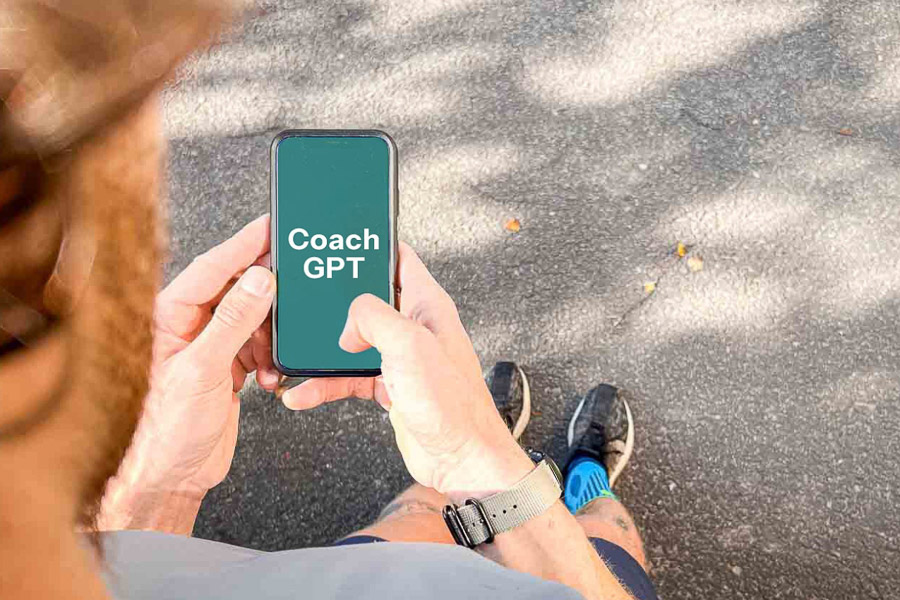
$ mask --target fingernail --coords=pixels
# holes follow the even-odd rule
[[[311,406],[315,406],[315,403],[311,403],[309,399],[309,393],[294,387],[293,389],[285,393],[282,398],[282,401],[286,408],[297,411],[298,410],[303,410]]]
[[[252,268],[247,270],[241,279],[241,287],[250,294],[261,297],[267,296],[272,286],[272,278],[270,273],[262,268]]]
[[[290,390],[284,392],[281,396],[281,400],[284,406],[289,409],[295,410],[293,402],[293,395]]]
[[[281,399],[286,408],[293,410],[299,410],[303,408],[298,398],[302,398],[303,392],[302,387],[304,382],[299,385],[290,388],[283,393]]]

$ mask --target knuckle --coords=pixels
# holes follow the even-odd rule
[[[243,294],[233,294],[217,306],[214,313],[214,318],[227,327],[235,327],[241,324],[245,319],[249,309],[249,304]]]
[[[460,320],[457,307],[455,303],[446,291],[440,290],[440,292],[425,302],[418,303],[410,312],[410,317],[415,321],[429,327],[435,327]]]
[[[370,293],[363,293],[354,299],[353,304],[359,306],[363,306],[370,305],[373,301],[377,300],[376,296]]]
[[[377,298],[373,295],[369,293],[364,293],[353,300],[348,311],[349,315],[356,317],[367,310],[372,307],[374,302],[377,302]]]

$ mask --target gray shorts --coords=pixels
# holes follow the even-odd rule
[[[601,538],[589,538],[596,551],[610,570],[637,600],[658,600],[654,587],[648,575],[641,566],[629,553],[619,546]],[[349,536],[333,544],[338,546],[386,542],[383,538],[366,535]]]

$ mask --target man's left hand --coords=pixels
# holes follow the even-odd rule
[[[275,290],[275,279],[268,269],[269,219],[267,214],[250,223],[230,239],[198,257],[159,294],[155,309],[154,357],[151,375],[151,387],[135,437],[116,478],[112,482],[104,499],[100,520],[101,529],[148,528],[190,533],[199,503],[207,491],[222,481],[230,468],[236,443],[240,405],[238,395],[248,374],[255,371],[258,385],[272,392],[278,383],[278,374],[272,363],[268,318]]]

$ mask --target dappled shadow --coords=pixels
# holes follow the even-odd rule
[[[390,2],[285,7],[273,2],[235,38],[188,68],[184,80],[168,94],[174,270],[266,208],[268,144],[273,133],[285,127],[382,127],[397,139],[401,158],[401,231],[456,300],[484,363],[512,357],[531,372],[539,409],[525,440],[561,455],[563,426],[579,395],[599,380],[612,381],[634,394],[639,430],[637,457],[621,494],[643,528],[663,597],[883,597],[896,574],[900,529],[892,516],[898,467],[900,348],[894,333],[900,295],[900,264],[892,242],[900,236],[899,118],[890,71],[900,63],[897,25],[887,4],[723,3],[573,3],[548,10],[545,3],[428,2],[415,9]],[[382,413],[358,401],[297,416],[252,389],[245,394],[238,456],[228,480],[209,495],[197,527],[202,536],[271,549],[325,543],[364,524],[408,481]],[[670,254],[677,240],[686,242],[705,267],[695,274]],[[644,295],[643,283],[659,280],[653,297],[621,319]],[[515,215],[524,226],[517,236],[503,231],[502,222]]]

